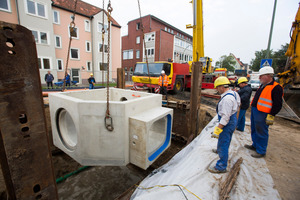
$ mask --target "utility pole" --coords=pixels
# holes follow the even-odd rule
[[[269,58],[270,51],[270,47],[272,38],[273,26],[274,24],[275,14],[277,2],[277,0],[275,0],[274,4],[273,13],[271,25],[269,36],[268,46],[267,50],[266,59]]]

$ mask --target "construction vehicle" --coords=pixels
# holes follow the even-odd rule
[[[291,40],[288,48],[286,54],[285,54],[288,58],[287,64],[284,72],[278,74],[279,80],[280,86],[281,84],[284,89],[284,98],[286,102],[296,114],[299,118],[300,116],[300,106],[299,102],[300,98],[300,41],[298,37],[298,35],[300,32],[300,4],[296,15],[295,20],[292,24],[291,31],[290,30],[291,36]]]
[[[184,89],[189,89],[191,86],[191,64],[185,63],[162,62],[148,63],[148,68],[147,67],[147,63],[144,62],[138,62],[135,67],[135,70],[133,74],[132,81],[134,82],[134,86],[133,86],[135,90],[144,89],[154,90],[155,92],[159,91],[158,79],[162,70],[164,70],[166,74],[169,78],[169,84],[167,88],[168,91],[172,91],[176,94]],[[203,73],[211,73],[212,69],[211,62],[212,64],[212,59],[208,57],[204,57],[199,60],[202,62]],[[207,87],[207,84],[203,84],[202,87]],[[206,80],[204,75],[202,80]],[[148,69],[149,67],[149,76],[148,73]],[[213,82],[209,82],[213,85]]]

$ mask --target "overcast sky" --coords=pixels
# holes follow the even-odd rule
[[[232,53],[243,62],[250,64],[251,59],[255,58],[254,53],[263,49],[267,49],[269,35],[274,4],[274,0],[203,0],[204,36],[204,55],[212,58],[214,62],[219,60],[222,55],[228,55]],[[192,35],[192,30],[185,28],[186,24],[192,24],[193,20],[192,5],[189,0],[140,0],[141,10],[142,16],[150,14],[155,16],[168,23]],[[277,0],[277,5],[273,33],[273,37],[271,45],[271,49],[276,50],[280,49],[281,45],[290,42],[289,34],[292,23],[295,18],[299,3],[299,0]],[[137,0],[111,0],[113,10],[112,15],[117,22],[122,26],[121,35],[127,35],[127,22],[140,17],[139,13]],[[102,8],[102,0],[83,0],[98,7]],[[108,0],[105,0],[105,10],[107,6]]]

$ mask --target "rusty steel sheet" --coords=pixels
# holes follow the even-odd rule
[[[49,140],[47,134],[44,109],[36,48],[34,39],[31,31],[19,25],[0,22],[0,114],[0,160],[9,199],[49,199],[53,200],[58,199],[57,190],[53,171],[52,160],[49,148]]]

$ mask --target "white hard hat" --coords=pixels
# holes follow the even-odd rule
[[[274,69],[272,67],[268,66],[264,67],[259,70],[259,75],[272,74],[274,74]]]
[[[165,71],[163,70],[162,69],[161,74],[165,74]]]

